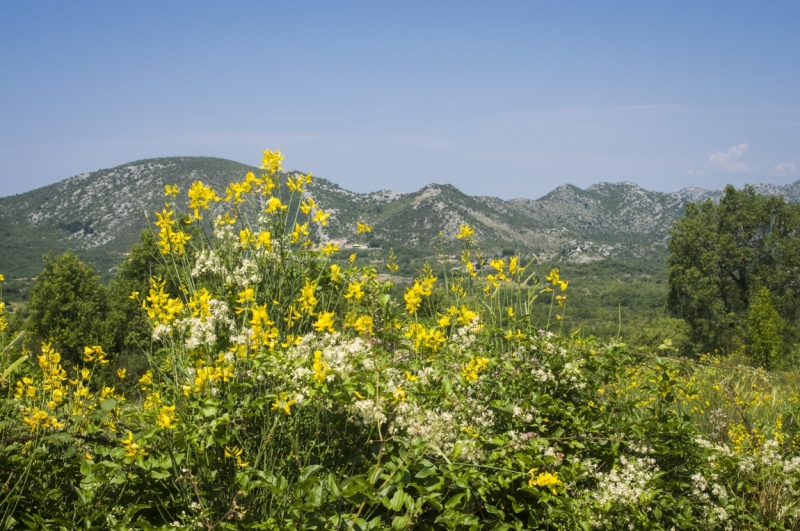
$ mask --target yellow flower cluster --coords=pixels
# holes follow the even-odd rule
[[[187,193],[189,198],[189,208],[193,210],[193,220],[201,220],[202,218],[200,210],[206,210],[209,208],[211,201],[220,201],[221,199],[212,188],[199,181],[194,181]]]
[[[172,405],[173,406],[162,406],[156,420],[156,424],[160,427],[167,429],[175,429],[178,421],[177,416],[175,412],[176,406]]]
[[[165,290],[166,281],[159,278],[152,277],[150,280],[150,287],[149,296],[142,302],[142,306],[151,321],[154,325],[163,324],[168,325],[174,320],[176,316],[182,312],[184,307],[183,302],[178,298],[171,298]]]
[[[550,271],[550,274],[546,278],[552,285],[554,287],[558,286],[562,292],[566,291],[568,286],[568,282],[560,278],[559,268],[555,268]]]
[[[547,472],[543,472],[537,475],[535,473],[537,469],[534,468],[529,471],[530,478],[528,482],[529,487],[537,486],[547,488],[545,487],[550,487],[553,494],[557,494],[556,486],[563,485],[558,476],[558,472],[553,473]]]
[[[458,233],[456,237],[458,239],[464,239],[469,240],[475,233],[474,229],[467,224],[461,224]]]
[[[126,457],[135,458],[140,455],[144,456],[146,454],[139,446],[135,441],[134,443],[134,437],[132,432],[128,430],[126,437],[120,440],[126,453]]]
[[[415,279],[414,285],[406,289],[404,296],[407,312],[412,315],[416,314],[420,307],[424,297],[431,295],[433,287],[437,279],[432,273],[429,266],[426,263],[425,277]]]
[[[444,332],[434,327],[427,330],[424,325],[418,323],[411,323],[409,326],[405,336],[413,339],[415,351],[419,351],[423,347],[429,350],[433,353],[437,353],[447,341],[448,337]]]
[[[331,334],[335,333],[335,329],[333,327],[334,316],[334,312],[324,312],[320,313],[317,320],[313,325],[314,329],[318,332],[326,331]]]
[[[100,346],[91,346],[93,347],[85,346],[83,354],[83,360],[87,363],[95,361],[101,364],[106,364],[110,362],[105,358],[106,354]]]
[[[470,309],[466,305],[462,305],[458,308],[455,306],[451,306],[446,310],[444,314],[439,314],[438,323],[440,327],[447,327],[451,326],[454,317],[458,324],[465,326],[472,324],[478,316],[478,313]]]
[[[174,211],[165,208],[160,212],[155,213],[157,220],[155,224],[159,229],[159,239],[157,243],[161,253],[165,255],[174,252],[179,256],[185,254],[185,246],[192,237],[177,228],[177,221],[172,218]]]
[[[225,446],[224,454],[226,458],[234,459],[237,467],[240,468],[245,468],[249,463],[242,460],[243,450],[237,446],[229,447]]]
[[[23,423],[28,426],[31,432],[35,432],[40,429],[51,428],[62,428],[64,424],[58,421],[56,417],[37,407],[24,409]]]
[[[314,361],[312,366],[313,374],[313,380],[319,384],[325,383],[327,376],[330,369],[329,365],[326,361],[322,359],[322,353],[320,350],[316,350],[314,354]]]
[[[2,332],[6,329],[8,325],[7,320],[5,313],[5,303],[0,300],[0,332]],[[0,273],[0,283],[5,282],[4,276]],[[1,296],[1,290],[0,293]]]
[[[282,391],[275,399],[272,405],[271,410],[275,411],[279,411],[283,412],[287,416],[291,415],[291,406],[296,404],[296,400],[290,397],[288,393]]]
[[[192,393],[198,394],[201,393],[218,382],[223,382],[227,383],[233,379],[235,374],[233,364],[227,362],[224,353],[219,355],[214,365],[207,365],[200,359],[196,364],[195,374],[193,386],[183,385],[182,388],[184,395],[188,397]]]
[[[468,381],[477,381],[479,378],[479,373],[487,370],[490,361],[489,358],[481,357],[475,357],[462,367],[461,374]]]
[[[251,338],[255,343],[256,346],[262,345],[268,347],[271,351],[274,347],[275,341],[279,334],[274,322],[270,319],[268,311],[266,307],[266,303],[255,307],[251,311],[252,315],[249,322],[252,328]]]

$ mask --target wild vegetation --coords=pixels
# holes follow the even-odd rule
[[[324,228],[330,215],[307,193],[311,175],[281,173],[281,152],[265,151],[261,171],[248,173],[221,193],[197,180],[188,188],[185,212],[177,185],[166,186],[167,204],[156,215],[156,233],[145,232],[108,285],[72,254],[49,258],[30,296],[28,321],[12,320],[0,305],[0,410],[0,525],[8,529],[599,529],[800,529],[800,461],[797,416],[800,389],[795,372],[757,368],[792,351],[790,344],[775,344],[793,324],[765,286],[753,283],[752,303],[739,309],[746,346],[702,354],[695,349],[692,322],[668,316],[657,305],[644,309],[655,294],[642,295],[643,320],[636,349],[621,341],[621,303],[616,304],[617,319],[604,325],[592,308],[633,296],[642,285],[666,294],[667,286],[649,282],[653,270],[607,263],[556,268],[510,252],[486,257],[470,224],[461,224],[453,241],[438,240],[436,259],[422,265],[408,284],[392,283],[401,266],[392,252],[379,264],[312,238],[312,227]],[[621,269],[613,291],[601,273],[608,266]],[[352,230],[365,240],[373,226],[360,220]],[[569,275],[579,271],[594,283],[578,288]]]

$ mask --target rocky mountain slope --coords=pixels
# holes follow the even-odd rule
[[[307,189],[323,209],[332,212],[329,226],[315,236],[320,240],[331,239],[353,240],[357,219],[374,224],[369,243],[374,246],[430,249],[441,231],[446,245],[452,244],[461,222],[473,225],[487,254],[512,249],[517,252],[533,253],[543,259],[558,257],[582,262],[607,257],[663,260],[670,225],[681,216],[686,202],[720,197],[721,192],[690,188],[671,194],[647,191],[632,183],[600,183],[584,189],[564,184],[538,200],[468,196],[451,185],[431,184],[416,192],[403,194],[384,190],[366,194],[351,192],[325,179],[316,179]],[[194,180],[201,180],[222,195],[229,182],[241,180],[246,172],[258,169],[225,159],[201,157],[175,157],[138,161],[110,169],[84,174],[23,194],[0,199],[0,271],[8,277],[34,277],[42,268],[42,255],[52,250],[56,255],[70,248],[107,274],[146,227],[152,227],[153,212],[162,208],[164,184],[176,184],[185,192]],[[794,202],[800,200],[800,181],[788,186],[758,185],[761,193],[782,194]]]

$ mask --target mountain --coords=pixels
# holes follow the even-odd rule
[[[670,194],[645,190],[633,183],[598,183],[586,189],[564,184],[538,200],[468,196],[451,185],[431,184],[414,193],[400,193],[384,190],[365,194],[348,191],[325,179],[316,178],[306,189],[323,209],[332,213],[328,226],[315,235],[320,240],[332,239],[355,240],[355,221],[367,221],[375,227],[368,241],[373,246],[429,250],[441,231],[447,248],[454,247],[454,238],[462,222],[474,226],[480,243],[488,255],[506,250],[535,254],[541,259],[561,257],[579,262],[610,257],[645,260],[664,260],[669,226],[682,215],[685,202],[719,197],[722,192],[691,188]],[[165,184],[177,184],[184,193],[195,179],[203,181],[224,196],[225,186],[257,168],[224,159],[201,157],[174,157],[143,160],[78,176],[26,193],[0,199],[0,271],[10,278],[31,278],[42,269],[42,255],[50,251],[59,254],[69,248],[90,262],[94,262],[106,277],[128,248],[138,240],[141,230],[152,226],[153,212],[163,208]],[[762,193],[781,194],[793,201],[800,201],[800,181],[787,186],[757,185]]]

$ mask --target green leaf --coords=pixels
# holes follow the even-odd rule
[[[465,493],[461,493],[457,494],[452,497],[446,502],[445,503],[445,508],[449,509],[453,509],[456,506],[461,503],[462,498],[464,497]]]
[[[403,506],[405,499],[405,493],[401,488],[396,490],[391,500],[389,501],[388,508],[396,512],[400,510]]]
[[[303,482],[307,480],[310,476],[319,470],[323,468],[321,465],[309,465],[303,469],[298,479],[299,482]]]
[[[405,516],[398,516],[393,519],[392,524],[392,528],[397,531],[405,529],[409,526],[410,521],[409,517]]]
[[[111,398],[107,398],[101,402],[101,408],[102,410],[107,412],[112,410],[116,407],[117,403],[116,399]]]
[[[423,479],[436,474],[438,469],[430,467],[428,468],[424,468],[414,476],[417,478]]]

